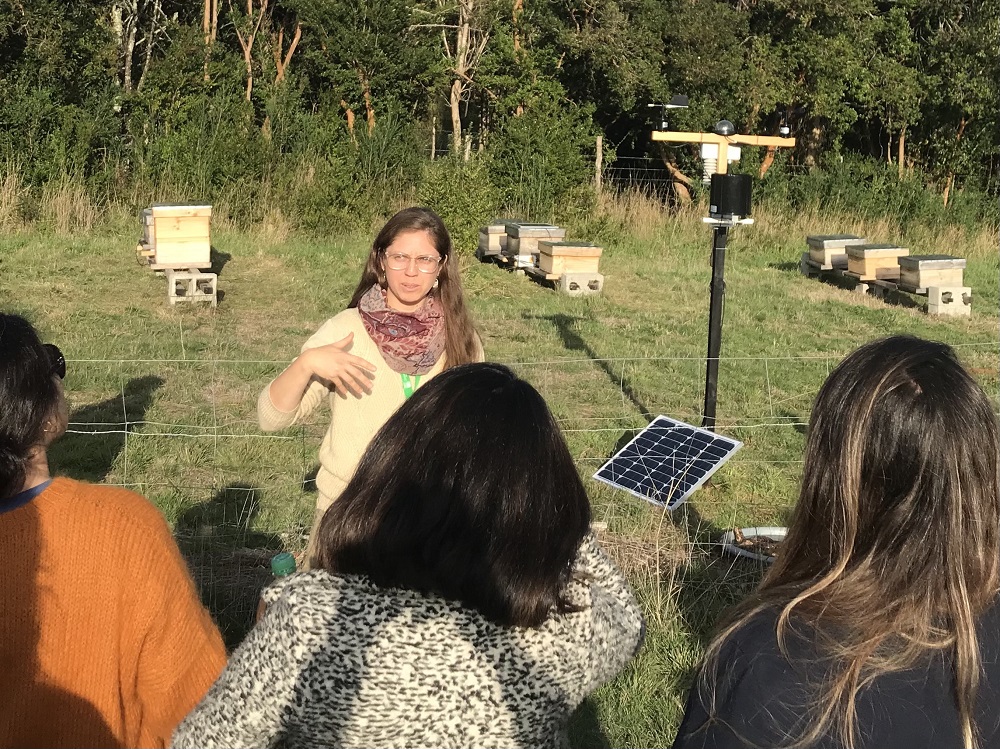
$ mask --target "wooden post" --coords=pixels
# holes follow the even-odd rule
[[[669,131],[652,131],[651,140],[661,142],[700,143],[716,144],[718,148],[718,160],[716,173],[725,175],[728,171],[728,148],[730,144],[735,145],[779,147],[793,147],[796,142],[795,138],[790,138],[766,136],[755,136],[735,134],[730,136],[719,135],[714,133],[677,132]]]
[[[603,146],[603,136],[599,135],[596,138],[595,182],[595,190],[597,195],[600,196],[602,189]]]
[[[431,160],[434,160],[436,155],[436,115],[432,115],[431,132],[431,154],[430,156]]]

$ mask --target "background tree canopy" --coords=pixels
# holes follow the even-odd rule
[[[605,165],[617,156],[654,157],[674,180],[699,173],[694,147],[653,150],[648,135],[660,115],[646,105],[685,93],[692,106],[671,112],[670,128],[704,130],[725,116],[742,132],[771,134],[787,124],[799,142],[793,153],[747,153],[740,168],[770,174],[763,188],[784,200],[820,199],[839,183],[893,190],[901,182],[929,188],[943,207],[996,195],[1000,158],[1000,0],[619,0],[114,0],[0,0],[0,158],[23,196],[71,182],[98,205],[136,206],[153,199],[221,201],[234,220],[257,220],[269,210],[281,210],[303,229],[367,221],[409,196],[442,193],[422,181],[446,181],[480,212],[521,211],[544,216],[592,177],[596,135],[604,135]],[[430,171],[429,159],[447,155],[459,165]],[[30,199],[18,208],[25,220],[34,219]],[[474,161],[475,176],[462,172]]]

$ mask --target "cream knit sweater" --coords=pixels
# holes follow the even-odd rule
[[[371,385],[371,392],[360,396],[339,395],[322,382],[313,378],[296,410],[289,412],[279,411],[270,398],[270,383],[263,389],[258,402],[258,417],[261,430],[268,432],[283,429],[302,420],[325,400],[329,404],[332,418],[319,450],[320,468],[316,480],[318,492],[317,506],[321,511],[339,496],[352,476],[364,452],[374,435],[405,400],[401,375],[391,369],[366,331],[356,308],[343,311],[327,321],[303,345],[302,350],[334,343],[352,332],[354,336],[349,352],[370,362],[376,369]],[[419,385],[444,370],[445,358],[443,354],[428,374],[421,377]]]

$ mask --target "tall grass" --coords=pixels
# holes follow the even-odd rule
[[[98,220],[99,212],[85,184],[81,179],[66,174],[42,187],[39,204],[39,222],[45,227],[60,235],[88,233],[93,229]]]
[[[10,162],[0,167],[0,231],[9,232],[20,229],[23,224],[22,207],[25,191],[19,170]]]

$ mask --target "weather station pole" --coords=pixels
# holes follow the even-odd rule
[[[705,395],[703,410],[703,428],[714,429],[715,424],[718,382],[719,358],[721,350],[721,337],[725,295],[724,269],[726,245],[729,225],[715,225],[713,229],[713,236],[711,262],[712,270],[710,289],[710,300]]]
[[[687,97],[675,97],[670,104],[648,105],[661,107],[661,130],[652,132],[651,139],[655,142],[682,143],[700,143],[704,168],[703,182],[710,185],[709,216],[702,220],[713,227],[707,357],[702,427],[711,430],[715,428],[723,317],[725,305],[725,258],[729,229],[739,224],[752,224],[754,220],[750,217],[752,180],[749,174],[728,174],[728,164],[740,159],[740,146],[766,146],[772,148],[793,147],[796,139],[788,137],[753,136],[736,134],[734,124],[727,120],[718,121],[711,133],[679,132],[668,131],[665,109],[687,106]],[[787,135],[789,129],[783,125],[780,130],[783,136]]]

